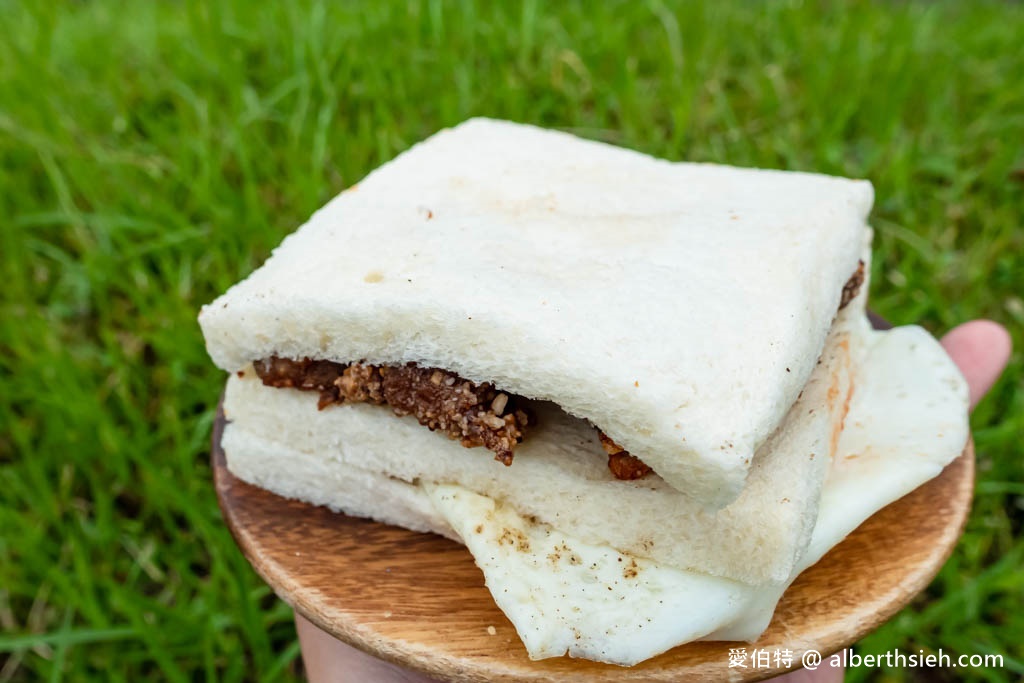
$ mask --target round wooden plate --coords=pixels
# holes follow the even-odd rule
[[[220,442],[225,420],[219,408],[213,434],[212,462],[219,503],[228,525],[247,559],[280,597],[320,628],[371,654],[443,680],[458,681],[690,681],[759,680],[785,671],[774,659],[767,667],[729,668],[729,647],[793,651],[793,665],[799,667],[803,652],[813,649],[825,656],[851,644],[885,621],[927,586],[952,551],[965,523],[973,492],[974,456],[972,445],[938,477],[875,514],[814,566],[802,573],[780,601],[771,625],[756,643],[700,642],[680,646],[629,669],[565,657],[531,662],[512,625],[494,603],[468,550],[450,540],[334,513],[326,509],[282,498],[241,481],[228,472]]]

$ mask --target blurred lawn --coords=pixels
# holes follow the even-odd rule
[[[0,0],[0,532],[0,680],[270,680],[295,678],[297,651],[289,610],[253,575],[220,522],[207,463],[207,439],[223,375],[208,362],[194,317],[199,307],[259,264],[272,247],[324,201],[416,140],[471,115],[484,114],[554,126],[671,158],[827,172],[872,179],[877,191],[873,308],[896,322],[920,321],[936,334],[963,320],[984,315],[1007,323],[1021,347],[1024,318],[1024,146],[1024,8],[1019,4],[829,3],[666,5],[659,2],[560,3],[556,11],[527,4],[368,3],[361,8],[300,2],[259,9],[247,2],[20,3]],[[975,508],[962,544],[925,596],[859,645],[862,653],[901,648],[1005,654],[1005,671],[853,672],[849,680],[1003,680],[1024,675],[1024,542],[1019,536],[1024,516],[1022,355],[1018,352],[1007,375],[973,417],[981,471]]]

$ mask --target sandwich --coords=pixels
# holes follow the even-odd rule
[[[276,494],[462,542],[473,555],[498,606],[514,625],[532,659],[567,655],[629,666],[692,639],[753,640],[767,627],[778,599],[792,580],[877,510],[930,479],[963,450],[968,437],[966,384],[936,341],[918,326],[873,332],[865,315],[870,259],[872,188],[868,182],[811,174],[672,162],[559,132],[475,118],[417,144],[332,200],[279,246],[265,264],[201,311],[199,319],[211,357],[227,376],[223,446],[231,473]]]

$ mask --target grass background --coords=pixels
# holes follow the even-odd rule
[[[870,178],[877,188],[873,307],[894,322],[919,321],[935,333],[980,315],[1003,321],[1023,345],[1024,73],[1024,7],[1016,3],[596,3],[343,3],[139,2],[20,3],[0,0],[0,631],[0,680],[289,680],[296,677],[298,651],[289,612],[248,568],[219,519],[207,462],[207,439],[223,377],[207,359],[195,320],[197,309],[261,262],[277,242],[327,199],[412,143],[470,115],[485,114],[559,127],[670,158],[808,170]],[[1003,680],[1024,675],[1024,540],[1024,466],[1019,445],[1024,423],[1022,356],[1018,351],[1007,374],[973,416],[980,468],[975,508],[962,543],[926,594],[858,646],[863,653],[901,648],[1005,654],[1005,670],[969,672],[853,671],[849,680]]]

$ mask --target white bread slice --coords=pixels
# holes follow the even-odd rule
[[[510,393],[554,402],[570,414],[587,419],[658,472],[664,480],[710,507],[721,507],[738,497],[756,452],[774,432],[809,379],[839,303],[841,287],[856,269],[872,199],[870,183],[816,175],[661,161],[638,153],[524,125],[476,119],[434,136],[391,161],[330,202],[284,242],[261,268],[202,310],[200,321],[212,359],[230,373],[269,355],[394,364],[409,362],[448,369],[476,382],[490,381]]]
[[[505,468],[484,449],[467,449],[443,435],[423,428],[412,417],[398,418],[386,407],[361,404],[333,406],[317,412],[317,395],[290,389],[265,387],[251,370],[229,379],[223,408],[229,421],[223,441],[229,468],[243,479],[284,495],[406,526],[409,491],[398,483],[440,482],[458,484],[474,492],[506,501],[520,513],[568,530],[578,539],[670,565],[753,584],[787,580],[813,529],[820,491],[846,412],[856,364],[861,360],[867,327],[863,312],[866,288],[837,318],[820,363],[779,429],[759,451],[746,487],[738,499],[716,514],[653,475],[632,482],[613,478],[592,426],[549,405],[539,411],[539,423],[517,451],[513,465]],[[368,495],[373,508],[351,503],[346,476],[359,477],[355,493]],[[389,476],[387,489],[364,487],[362,479],[372,472]],[[389,510],[389,497],[400,495],[396,511]],[[307,485],[295,488],[300,477]]]

